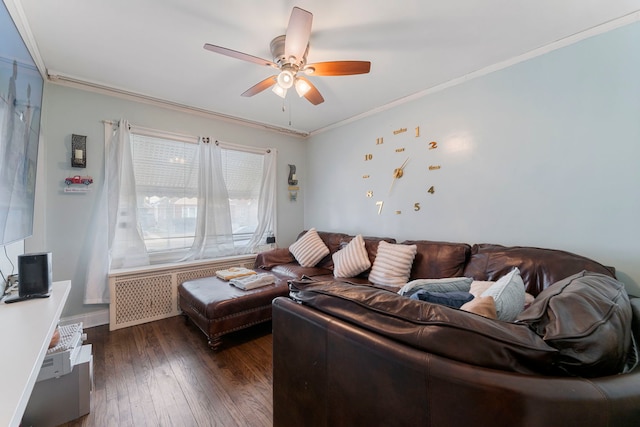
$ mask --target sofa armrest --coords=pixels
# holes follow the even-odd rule
[[[268,251],[262,252],[257,255],[254,264],[254,268],[259,268],[269,270],[277,265],[290,263],[296,261],[294,257],[291,253],[288,248],[276,248]]]
[[[280,297],[273,300],[273,427],[348,425],[417,425],[448,426],[465,425],[502,427],[525,425],[532,427],[546,427],[552,425],[625,426],[636,426],[640,415],[640,371],[593,379],[531,375],[488,369],[459,362],[421,350],[368,330],[287,298]]]

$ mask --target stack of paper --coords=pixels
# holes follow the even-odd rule
[[[237,278],[230,280],[230,283],[239,288],[245,290],[249,290],[264,286],[271,284],[275,282],[275,278],[272,274],[268,273],[262,273],[254,275],[245,277]]]
[[[248,276],[258,274],[254,271],[243,267],[232,267],[228,269],[216,271],[216,276],[221,279],[227,281],[236,278]]]

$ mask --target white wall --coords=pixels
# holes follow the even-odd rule
[[[89,240],[93,232],[89,227],[91,215],[95,205],[98,189],[104,178],[104,136],[102,120],[117,120],[125,118],[135,125],[189,135],[206,135],[222,141],[261,147],[272,147],[278,149],[278,244],[287,245],[294,241],[303,226],[304,191],[299,196],[298,202],[289,202],[287,188],[288,164],[296,164],[304,190],[306,164],[305,160],[306,144],[304,140],[291,136],[192,114],[54,84],[46,83],[43,112],[43,144],[44,162],[39,170],[39,178],[43,176],[44,184],[37,187],[37,202],[45,214],[38,216],[33,238],[28,251],[52,251],[53,279],[57,281],[71,279],[73,287],[62,317],[77,316],[103,309],[107,306],[83,305],[84,285]],[[70,167],[71,134],[87,135],[87,169],[79,169]],[[64,193],[64,178],[73,174],[91,175],[94,179],[91,192],[82,194]]]
[[[450,88],[350,124],[311,137],[308,155],[309,163],[307,194],[305,201],[305,228],[409,239],[423,239],[536,246],[568,250],[616,267],[619,279],[625,282],[630,292],[640,295],[640,51],[640,24],[634,23]],[[409,158],[405,173],[389,195],[393,169]],[[439,149],[430,151],[424,147],[428,141],[438,141]],[[383,214],[378,215],[375,201],[385,199]],[[408,128],[407,133],[393,136],[393,130]],[[428,171],[428,165],[441,165],[441,171]],[[432,195],[424,192],[434,183],[437,191]],[[412,135],[415,126],[420,126],[421,138]],[[422,203],[420,212],[411,209],[415,202]],[[376,138],[383,136],[385,144],[376,146]],[[374,189],[374,197],[366,198],[366,190]],[[365,162],[364,155],[373,154],[373,161]],[[405,152],[394,153],[395,148],[406,147]]]

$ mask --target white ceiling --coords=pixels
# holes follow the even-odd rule
[[[173,103],[286,129],[310,133],[381,108],[402,98],[418,94],[439,85],[582,33],[591,34],[602,24],[614,25],[640,9],[640,0],[439,0],[402,0],[388,1],[356,0],[263,0],[247,1],[211,0],[4,0],[23,10],[26,23],[35,42],[37,59],[49,73]],[[363,75],[332,77],[310,77],[326,101],[316,107],[290,91],[285,102],[268,90],[248,99],[240,96],[245,90],[274,73],[273,69],[206,51],[202,44],[210,43],[271,60],[269,44],[274,37],[284,34],[293,5],[314,13],[308,62],[336,60],[368,60],[372,62],[371,73]]]

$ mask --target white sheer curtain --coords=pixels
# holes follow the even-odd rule
[[[186,257],[182,260],[192,260],[218,257],[228,255],[233,255],[235,251],[232,230],[231,214],[228,194],[224,179],[222,166],[221,149],[217,144],[201,141],[199,153],[199,166],[197,220],[194,242]]]
[[[132,161],[129,124],[125,119],[115,124],[105,121],[105,177],[93,220],[94,228],[97,231],[93,242],[87,274],[84,304],[109,303],[108,280],[108,273],[111,268],[121,268],[148,265],[149,260],[138,222],[135,182]]]
[[[275,149],[268,149],[264,156],[263,165],[263,176],[258,203],[258,225],[250,240],[241,252],[246,253],[251,253],[256,252],[258,245],[264,243],[264,237],[270,232],[275,234],[276,216],[276,163],[277,157]]]
[[[198,151],[198,196],[196,225],[194,243],[185,256],[180,261],[203,259],[253,252],[269,232],[275,233],[276,177],[276,151],[252,148],[223,143],[208,143],[209,138],[201,138]],[[141,198],[136,196],[136,182],[133,165],[130,124],[124,119],[117,123],[105,122],[105,177],[92,220],[92,229],[96,230],[89,256],[84,304],[100,304],[109,302],[108,273],[112,269],[149,265],[150,261],[139,224],[138,203]],[[222,149],[239,150],[263,155],[262,179],[258,201],[258,225],[248,244],[237,249],[234,242],[229,194],[225,181],[222,157]]]
[[[111,239],[109,248],[111,261],[110,268],[114,269],[149,265],[149,260],[138,219],[138,203],[136,195],[135,177],[133,167],[130,126],[126,120],[121,120],[116,139],[109,150],[107,169],[107,179],[109,187],[108,198],[109,226]]]

